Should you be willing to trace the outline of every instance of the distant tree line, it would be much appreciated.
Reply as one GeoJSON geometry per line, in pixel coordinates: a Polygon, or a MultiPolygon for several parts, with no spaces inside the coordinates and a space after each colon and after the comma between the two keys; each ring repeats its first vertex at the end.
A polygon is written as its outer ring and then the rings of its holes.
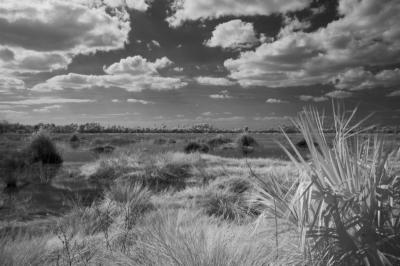
{"type": "MultiPolygon", "coordinates": [[[[36,132],[42,129],[54,133],[135,133],[235,133],[244,131],[244,128],[230,129],[223,129],[217,128],[210,124],[206,123],[197,124],[189,126],[175,127],[169,128],[164,125],[157,127],[129,127],[117,125],[107,126],[102,125],[99,123],[87,123],[81,124],[73,123],[65,125],[56,125],[53,123],[40,123],[33,125],[26,125],[18,123],[10,123],[4,120],[0,122],[0,134],[5,133],[13,133],[28,134],[36,132]]],[[[365,132],[367,133],[371,132],[392,133],[396,133],[400,132],[400,126],[385,126],[383,127],[372,127],[365,132]]],[[[260,133],[281,133],[281,128],[273,129],[251,130],[251,132],[260,133]]],[[[299,132],[297,128],[293,126],[282,126],[282,129],[287,133],[297,133],[299,132]]],[[[334,132],[334,128],[326,128],[325,132],[334,132]]]]}

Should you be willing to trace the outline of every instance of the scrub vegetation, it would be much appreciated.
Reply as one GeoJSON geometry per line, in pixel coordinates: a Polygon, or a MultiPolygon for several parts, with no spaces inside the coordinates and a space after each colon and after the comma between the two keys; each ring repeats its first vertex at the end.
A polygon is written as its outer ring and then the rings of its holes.
{"type": "MultiPolygon", "coordinates": [[[[160,136],[148,143],[156,147],[150,153],[147,145],[122,145],[107,153],[96,154],[93,160],[80,164],[67,181],[54,180],[41,186],[57,185],[57,189],[79,181],[91,186],[95,184],[99,193],[88,202],[80,198],[64,198],[68,208],[56,215],[42,216],[38,219],[2,220],[0,230],[0,265],[256,265],[397,265],[400,260],[400,216],[399,149],[394,145],[386,145],[383,137],[362,134],[361,124],[352,122],[354,116],[335,115],[335,134],[327,136],[324,131],[322,117],[315,110],[304,110],[294,122],[307,145],[307,157],[296,145],[297,141],[286,135],[289,145],[281,145],[288,159],[252,157],[251,153],[263,146],[248,132],[233,138],[217,134],[207,139],[185,142],[175,137],[177,143],[160,141],[160,136]],[[231,148],[247,154],[240,157],[219,156],[212,151],[231,148]],[[207,146],[209,153],[201,149],[202,145],[207,146]],[[171,146],[179,144],[179,149],[171,146]]],[[[25,163],[33,162],[61,164],[62,153],[48,135],[34,136],[28,147],[27,157],[13,155],[2,160],[2,169],[8,169],[6,181],[23,174],[25,163]]],[[[11,212],[24,206],[23,194],[17,193],[3,199],[2,212],[11,212]]],[[[85,143],[85,136],[79,136],[79,141],[85,143]]]]}

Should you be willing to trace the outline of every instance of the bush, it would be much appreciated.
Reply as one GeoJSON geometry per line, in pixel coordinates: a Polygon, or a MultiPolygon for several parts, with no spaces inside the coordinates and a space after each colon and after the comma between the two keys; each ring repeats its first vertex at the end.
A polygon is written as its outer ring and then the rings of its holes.
{"type": "Polygon", "coordinates": [[[228,138],[221,134],[219,134],[217,135],[209,140],[208,140],[207,144],[212,148],[214,148],[220,146],[224,144],[231,143],[232,141],[232,140],[228,138]]]}
{"type": "Polygon", "coordinates": [[[110,145],[107,145],[103,146],[98,146],[91,149],[92,152],[99,154],[108,154],[112,153],[115,149],[115,147],[110,145]]]}
{"type": "Polygon", "coordinates": [[[8,188],[13,188],[17,187],[17,182],[19,175],[20,177],[21,172],[25,171],[27,166],[29,165],[28,163],[28,159],[25,153],[16,151],[7,151],[1,161],[0,162],[0,171],[2,175],[3,180],[8,188]]]}
{"type": "Polygon", "coordinates": [[[79,137],[75,134],[73,134],[70,139],[70,142],[79,142],[79,137]]]}
{"type": "Polygon", "coordinates": [[[163,138],[158,138],[153,140],[153,144],[158,145],[163,145],[167,143],[167,140],[163,138]]]}
{"type": "Polygon", "coordinates": [[[200,144],[196,142],[189,142],[184,148],[184,152],[187,153],[192,153],[196,152],[207,153],[209,152],[209,148],[208,146],[204,144],[200,144]]]}
{"type": "MultiPolygon", "coordinates": [[[[309,146],[306,140],[304,139],[303,139],[298,142],[296,144],[297,147],[303,149],[308,149],[309,146]]],[[[318,143],[314,142],[313,141],[313,146],[317,147],[317,148],[319,147],[318,143]]]]}
{"type": "Polygon", "coordinates": [[[259,145],[258,144],[256,140],[253,137],[246,133],[242,133],[244,134],[239,135],[236,141],[238,149],[245,155],[246,155],[254,151],[255,147],[259,145]]]}
{"type": "Polygon", "coordinates": [[[40,162],[43,164],[62,164],[63,160],[55,145],[49,136],[45,132],[41,131],[33,135],[30,143],[27,149],[28,154],[30,155],[30,159],[32,163],[40,162]]]}
{"type": "Polygon", "coordinates": [[[237,139],[236,140],[237,145],[240,147],[254,147],[258,146],[258,145],[257,141],[250,135],[245,133],[240,135],[239,135],[237,139]]]}
{"type": "Polygon", "coordinates": [[[174,139],[169,139],[168,142],[170,144],[175,144],[177,141],[174,139]]]}

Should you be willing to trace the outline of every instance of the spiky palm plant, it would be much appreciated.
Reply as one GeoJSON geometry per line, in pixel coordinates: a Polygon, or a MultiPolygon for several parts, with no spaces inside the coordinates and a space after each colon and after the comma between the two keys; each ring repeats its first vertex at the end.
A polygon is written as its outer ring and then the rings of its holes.
{"type": "Polygon", "coordinates": [[[358,265],[388,265],[400,263],[400,213],[398,191],[398,182],[394,165],[399,162],[399,153],[394,149],[387,149],[382,136],[365,135],[359,128],[363,120],[352,125],[356,110],[348,116],[334,112],[335,135],[331,141],[324,132],[323,118],[315,109],[309,109],[303,111],[294,122],[302,134],[309,148],[310,154],[310,160],[306,161],[285,133],[293,152],[280,145],[299,170],[303,173],[297,182],[290,188],[282,189],[275,180],[260,186],[256,198],[260,205],[269,213],[287,218],[298,226],[301,236],[303,246],[311,245],[313,252],[323,264],[358,265]]]}

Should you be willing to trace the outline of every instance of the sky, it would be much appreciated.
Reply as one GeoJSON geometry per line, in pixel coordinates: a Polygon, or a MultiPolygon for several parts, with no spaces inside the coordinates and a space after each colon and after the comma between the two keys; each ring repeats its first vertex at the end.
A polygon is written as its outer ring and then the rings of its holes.
{"type": "Polygon", "coordinates": [[[97,122],[105,125],[146,126],[166,125],[171,127],[201,123],[209,123],[221,128],[234,128],[248,126],[255,129],[276,127],[283,124],[290,124],[290,119],[305,107],[312,106],[329,114],[333,104],[340,103],[348,109],[358,107],[360,117],[373,113],[372,122],[381,125],[398,125],[400,119],[400,1],[395,0],[150,0],[0,0],[0,119],[29,124],[42,122],[59,124],[97,122]]]}

